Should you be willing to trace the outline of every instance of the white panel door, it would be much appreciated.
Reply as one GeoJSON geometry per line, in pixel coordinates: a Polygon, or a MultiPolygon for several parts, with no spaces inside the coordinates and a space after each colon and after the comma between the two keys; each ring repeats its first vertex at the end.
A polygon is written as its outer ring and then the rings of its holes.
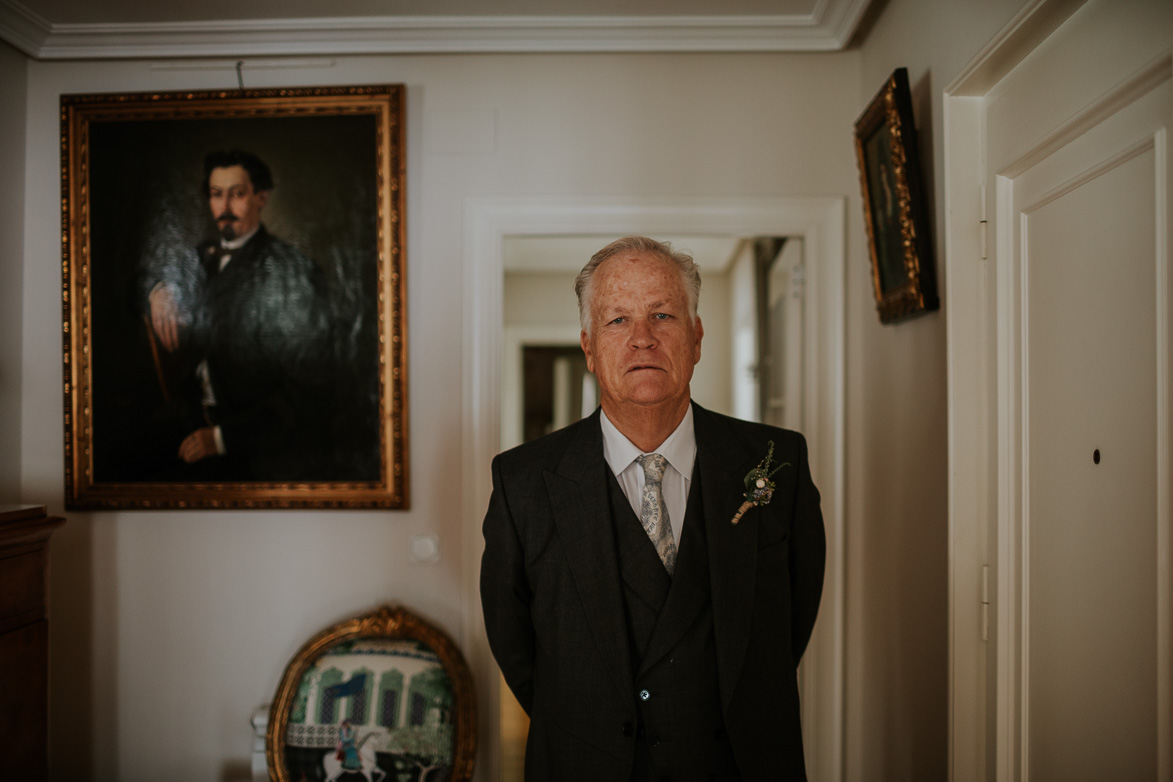
{"type": "Polygon", "coordinates": [[[952,213],[976,204],[967,193],[984,192],[972,215],[950,218],[951,334],[951,459],[955,468],[972,464],[974,478],[955,473],[950,493],[971,498],[976,511],[953,505],[953,721],[968,726],[976,741],[952,731],[953,778],[1015,780],[1173,780],[1173,677],[1170,500],[1170,244],[1170,129],[1173,125],[1173,15],[1168,4],[1092,0],[1074,11],[1034,2],[1015,23],[1028,28],[1027,13],[1064,15],[1028,52],[1014,49],[1032,35],[1010,28],[1003,38],[1003,61],[993,47],[985,55],[992,64],[955,89],[946,141],[980,152],[977,165],[964,162],[965,148],[954,146],[947,166],[952,213]],[[989,216],[988,250],[980,238],[963,221],[989,216]],[[975,592],[990,612],[987,626],[976,604],[975,592]],[[976,392],[955,387],[972,374],[976,392]],[[963,526],[968,519],[987,531],[975,534],[963,526]],[[988,566],[988,589],[974,574],[988,566]]]}
{"type": "Polygon", "coordinates": [[[992,124],[990,152],[991,178],[996,182],[999,268],[1005,276],[1002,328],[1007,347],[1001,358],[1010,445],[1017,451],[1015,474],[1004,478],[1003,489],[1014,497],[999,525],[1014,571],[1001,615],[1012,642],[997,661],[1007,700],[1004,713],[1012,726],[1000,751],[1019,778],[1041,780],[1154,780],[1169,738],[1158,734],[1159,695],[1170,671],[1169,648],[1159,649],[1159,629],[1168,626],[1167,559],[1159,556],[1168,533],[1168,515],[1161,513],[1169,468],[1165,452],[1169,354],[1166,228],[1167,136],[1171,107],[1167,68],[1163,78],[1150,78],[1132,90],[1131,101],[1088,116],[1022,154],[1018,115],[1013,130],[992,124]],[[999,171],[1006,152],[1018,156],[999,171]]]}
{"type": "Polygon", "coordinates": [[[1106,144],[1044,174],[1033,167],[1014,180],[1012,209],[1021,235],[1015,246],[1023,273],[1024,507],[1021,532],[1024,543],[1022,693],[1029,778],[1069,780],[1154,779],[1156,771],[1157,611],[1157,312],[1154,219],[1154,149],[1109,161],[1119,150],[1106,144]],[[1089,162],[1104,169],[1089,177],[1081,168],[1089,162]]]}

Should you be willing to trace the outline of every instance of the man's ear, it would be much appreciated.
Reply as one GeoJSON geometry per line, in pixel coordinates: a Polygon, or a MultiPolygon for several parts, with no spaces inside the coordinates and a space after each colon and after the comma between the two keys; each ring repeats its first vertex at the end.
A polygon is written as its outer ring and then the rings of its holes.
{"type": "Polygon", "coordinates": [[[704,333],[703,325],[699,316],[695,319],[694,330],[695,337],[694,354],[694,364],[700,361],[701,355],[701,344],[704,333]]]}
{"type": "Polygon", "coordinates": [[[588,370],[593,374],[594,372],[594,363],[590,345],[590,340],[589,336],[585,330],[580,331],[580,344],[585,356],[588,370]]]}
{"type": "Polygon", "coordinates": [[[259,203],[259,207],[262,208],[266,205],[269,193],[268,189],[263,191],[259,191],[256,193],[259,203]]]}

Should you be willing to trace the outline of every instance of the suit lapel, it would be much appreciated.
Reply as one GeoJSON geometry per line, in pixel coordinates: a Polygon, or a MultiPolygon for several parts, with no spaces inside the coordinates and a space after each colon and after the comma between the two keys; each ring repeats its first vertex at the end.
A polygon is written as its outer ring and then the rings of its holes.
{"type": "Polygon", "coordinates": [[[750,454],[716,416],[694,404],[694,422],[697,444],[697,464],[703,496],[705,530],[708,546],[710,583],[719,680],[723,705],[727,705],[739,676],[750,634],[757,563],[757,527],[753,520],[746,516],[737,526],[730,523],[743,500],[744,476],[760,461],[760,455],[750,454]]]}
{"type": "Polygon", "coordinates": [[[628,694],[633,691],[633,679],[619,576],[619,567],[614,545],[601,430],[597,412],[581,426],[554,471],[546,471],[544,475],[556,526],[565,548],[566,559],[602,659],[614,662],[608,668],[619,693],[628,694]]]}

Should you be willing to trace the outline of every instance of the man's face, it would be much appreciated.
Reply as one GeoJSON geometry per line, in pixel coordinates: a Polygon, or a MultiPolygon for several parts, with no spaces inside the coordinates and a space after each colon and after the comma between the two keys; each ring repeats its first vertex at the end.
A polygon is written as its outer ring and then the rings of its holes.
{"type": "Polygon", "coordinates": [[[213,169],[209,176],[208,187],[210,208],[222,237],[228,241],[248,234],[259,226],[261,211],[267,200],[268,191],[255,191],[248,173],[242,166],[236,165],[213,169]]]}
{"type": "Polygon", "coordinates": [[[611,257],[597,268],[593,280],[593,299],[590,314],[591,334],[581,333],[581,342],[589,370],[595,374],[600,386],[604,409],[636,411],[632,406],[651,406],[666,403],[684,406],[689,398],[689,384],[695,364],[699,361],[703,328],[699,318],[694,323],[690,320],[687,294],[676,265],[655,255],[629,251],[611,257]]]}

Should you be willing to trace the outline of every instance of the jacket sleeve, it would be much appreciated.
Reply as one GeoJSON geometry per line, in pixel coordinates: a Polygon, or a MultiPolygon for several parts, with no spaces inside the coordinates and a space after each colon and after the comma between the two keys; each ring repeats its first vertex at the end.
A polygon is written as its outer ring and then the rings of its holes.
{"type": "Polygon", "coordinates": [[[480,583],[482,606],[489,644],[506,681],[526,713],[530,714],[533,703],[533,668],[535,653],[535,633],[531,615],[532,594],[525,568],[524,552],[515,522],[511,513],[501,473],[500,456],[492,462],[493,491],[483,525],[485,546],[482,558],[480,583]]]}
{"type": "Polygon", "coordinates": [[[820,497],[811,477],[805,439],[800,442],[800,451],[792,523],[789,568],[791,583],[791,633],[793,660],[798,663],[810,639],[817,615],[823,584],[826,550],[825,532],[820,507],[820,497]]]}

